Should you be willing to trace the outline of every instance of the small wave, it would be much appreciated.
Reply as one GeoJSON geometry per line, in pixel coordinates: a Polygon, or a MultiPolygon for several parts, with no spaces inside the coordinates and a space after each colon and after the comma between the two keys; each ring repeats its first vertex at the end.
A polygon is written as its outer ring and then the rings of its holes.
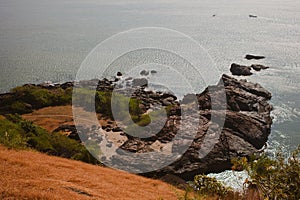
{"type": "Polygon", "coordinates": [[[214,173],[208,174],[209,177],[213,177],[217,179],[218,181],[222,182],[225,186],[230,187],[234,190],[237,191],[242,191],[243,189],[243,183],[245,182],[246,178],[250,178],[249,177],[246,171],[242,171],[238,172],[236,171],[229,170],[219,173],[214,173]]]}
{"type": "Polygon", "coordinates": [[[272,111],[271,116],[273,119],[273,123],[278,124],[283,123],[287,121],[292,121],[297,118],[300,118],[300,110],[298,108],[294,108],[286,104],[282,104],[279,106],[274,106],[274,110],[272,111]]]}
{"type": "Polygon", "coordinates": [[[271,136],[270,134],[269,139],[267,143],[267,147],[264,152],[269,156],[269,157],[274,158],[276,157],[276,153],[279,151],[285,156],[283,157],[288,157],[290,153],[291,149],[290,142],[290,137],[287,135],[278,130],[273,130],[271,136]]]}

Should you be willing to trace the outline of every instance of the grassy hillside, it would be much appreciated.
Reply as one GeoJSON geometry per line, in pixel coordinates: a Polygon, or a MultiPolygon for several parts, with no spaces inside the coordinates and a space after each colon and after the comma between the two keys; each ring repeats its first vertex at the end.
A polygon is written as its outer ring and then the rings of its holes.
{"type": "Polygon", "coordinates": [[[91,165],[77,161],[45,155],[37,152],[20,150],[10,150],[0,145],[0,199],[77,199],[115,199],[130,200],[134,199],[155,200],[162,199],[166,200],[171,199],[177,199],[177,194],[182,193],[171,186],[160,181],[150,179],[103,167],[91,165]]]}

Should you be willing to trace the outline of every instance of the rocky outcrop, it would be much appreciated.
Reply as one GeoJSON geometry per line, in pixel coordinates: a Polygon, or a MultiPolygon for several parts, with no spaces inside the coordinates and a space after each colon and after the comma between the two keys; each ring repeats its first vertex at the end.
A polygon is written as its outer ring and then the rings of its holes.
{"type": "Polygon", "coordinates": [[[137,79],[133,79],[132,85],[135,87],[139,86],[144,87],[148,85],[148,80],[145,78],[135,78],[137,79]]]}
{"type": "Polygon", "coordinates": [[[230,73],[231,71],[232,75],[243,76],[249,76],[253,74],[251,71],[251,69],[256,70],[254,71],[259,71],[264,70],[269,68],[269,67],[259,64],[253,64],[250,66],[238,65],[240,64],[233,63],[230,68],[230,73]]]}
{"type": "MultiPolygon", "coordinates": [[[[175,175],[186,180],[192,180],[196,174],[215,172],[220,172],[231,168],[230,160],[235,157],[249,156],[260,151],[266,143],[271,129],[272,120],[270,114],[272,107],[268,102],[271,98],[271,94],[258,84],[251,83],[244,80],[239,81],[224,74],[221,80],[224,83],[227,103],[226,108],[226,116],[224,125],[218,123],[218,120],[212,121],[210,116],[221,116],[224,110],[219,110],[217,106],[211,111],[211,98],[214,97],[218,101],[218,97],[221,97],[220,92],[223,87],[220,81],[219,85],[209,87],[202,93],[197,95],[200,111],[198,115],[194,116],[189,116],[188,120],[190,124],[184,124],[189,127],[197,118],[201,118],[197,133],[187,151],[175,162],[166,167],[143,175],[151,177],[160,177],[169,174],[175,175]],[[201,149],[204,145],[203,142],[211,142],[209,139],[203,140],[207,134],[216,134],[219,130],[221,133],[218,140],[209,153],[203,158],[200,157],[201,149]]],[[[189,94],[181,102],[181,104],[173,102],[173,106],[164,127],[154,136],[147,138],[138,138],[127,135],[128,139],[120,148],[129,152],[140,153],[151,152],[155,150],[155,145],[160,144],[160,148],[164,148],[167,144],[171,142],[178,132],[181,120],[180,111],[180,107],[189,105],[189,94]]],[[[124,164],[124,167],[129,169],[135,165],[131,157],[127,157],[116,155],[112,157],[112,163],[124,164]]],[[[190,137],[187,133],[184,137],[177,141],[177,145],[170,147],[171,151],[175,151],[178,144],[184,143],[186,137],[190,137]]],[[[144,164],[151,165],[145,158],[144,164]]],[[[151,100],[147,100],[151,105],[151,100]]]]}
{"type": "Polygon", "coordinates": [[[234,63],[231,65],[230,72],[233,74],[231,75],[246,76],[252,75],[251,68],[251,67],[240,65],[239,65],[235,63],[234,63]]]}

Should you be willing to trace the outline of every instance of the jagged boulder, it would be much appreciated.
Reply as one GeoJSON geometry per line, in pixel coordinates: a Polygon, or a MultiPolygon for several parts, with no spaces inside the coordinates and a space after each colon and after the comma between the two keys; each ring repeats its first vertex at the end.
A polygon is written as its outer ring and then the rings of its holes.
{"type": "MultiPolygon", "coordinates": [[[[193,141],[185,153],[176,161],[168,166],[153,172],[142,174],[151,177],[161,177],[170,174],[178,176],[186,180],[192,180],[196,174],[215,172],[220,172],[231,168],[231,159],[235,157],[245,156],[249,156],[260,151],[266,143],[271,129],[272,120],[270,114],[272,107],[268,102],[271,98],[271,94],[258,84],[251,83],[244,80],[238,80],[224,74],[219,84],[215,86],[208,87],[205,91],[200,94],[196,95],[199,103],[199,115],[189,116],[188,123],[184,126],[190,126],[200,117],[200,122],[197,133],[193,139],[193,141]],[[223,110],[219,110],[218,105],[211,111],[211,98],[217,99],[222,96],[219,91],[225,88],[227,102],[226,109],[226,116],[224,125],[218,123],[218,120],[211,121],[212,114],[217,117],[222,115],[223,110]],[[208,133],[208,129],[211,134],[215,134],[219,131],[221,133],[211,151],[204,157],[200,158],[201,149],[205,146],[202,142],[214,142],[209,139],[203,140],[208,133]]],[[[128,140],[119,148],[130,152],[139,153],[152,152],[159,143],[161,149],[172,141],[177,134],[180,124],[181,118],[179,110],[184,103],[189,104],[191,100],[182,100],[181,105],[174,103],[172,109],[165,125],[161,131],[153,137],[145,138],[139,138],[128,136],[128,140]]],[[[118,155],[114,155],[111,161],[129,169],[135,166],[131,156],[118,155]]],[[[180,139],[176,141],[177,145],[171,146],[171,151],[176,151],[176,148],[185,142],[190,136],[188,133],[180,139]]],[[[144,162],[145,166],[156,165],[152,163],[145,158],[144,162]]],[[[158,161],[161,158],[157,157],[158,161]]]]}

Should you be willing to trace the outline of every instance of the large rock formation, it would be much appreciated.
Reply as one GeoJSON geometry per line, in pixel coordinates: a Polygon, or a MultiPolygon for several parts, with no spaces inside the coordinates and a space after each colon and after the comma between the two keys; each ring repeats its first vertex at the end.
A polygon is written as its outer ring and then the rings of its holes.
{"type": "MultiPolygon", "coordinates": [[[[143,174],[152,177],[161,177],[168,174],[176,175],[186,180],[192,180],[195,175],[201,173],[220,172],[231,168],[231,159],[235,157],[249,156],[260,151],[266,143],[271,129],[272,120],[270,114],[272,107],[268,102],[271,98],[271,94],[258,84],[251,83],[244,80],[238,80],[223,74],[221,81],[218,85],[208,87],[202,94],[197,94],[197,98],[199,103],[199,111],[198,115],[189,116],[188,123],[184,126],[190,126],[196,122],[200,117],[200,122],[197,133],[187,151],[176,161],[168,166],[153,172],[143,174]],[[211,98],[214,98],[218,103],[218,98],[222,98],[221,92],[224,87],[227,99],[226,111],[226,116],[224,125],[216,120],[211,122],[211,116],[221,116],[224,111],[221,107],[215,106],[213,111],[212,109],[211,98]],[[201,158],[200,155],[204,140],[206,143],[215,142],[205,138],[209,131],[213,134],[221,133],[212,149],[205,157],[201,158]]],[[[134,137],[123,132],[119,134],[127,135],[127,140],[119,148],[136,154],[150,152],[166,147],[176,135],[179,129],[181,118],[181,111],[180,107],[189,105],[189,95],[187,95],[179,104],[171,94],[167,95],[159,94],[152,92],[144,92],[144,90],[139,90],[139,96],[143,97],[142,99],[145,105],[149,108],[153,102],[158,103],[167,98],[172,106],[165,126],[154,136],[146,138],[140,138],[134,137]]],[[[137,165],[132,157],[117,154],[112,157],[111,164],[115,164],[129,170],[137,165]]],[[[185,137],[190,138],[188,134],[176,141],[177,145],[185,142],[185,137]]],[[[144,165],[151,165],[150,161],[145,158],[144,165]]],[[[169,149],[175,152],[177,147],[173,145],[169,149]]],[[[160,156],[155,159],[159,160],[160,156]]]]}

